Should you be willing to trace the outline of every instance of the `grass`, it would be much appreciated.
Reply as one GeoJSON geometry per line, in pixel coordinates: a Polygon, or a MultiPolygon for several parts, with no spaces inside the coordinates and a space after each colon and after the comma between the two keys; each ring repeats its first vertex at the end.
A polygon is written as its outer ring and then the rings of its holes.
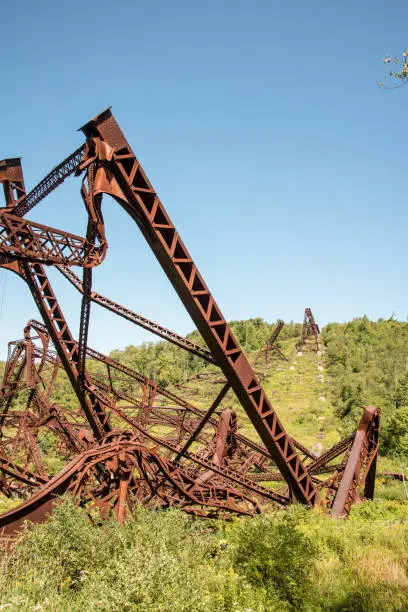
{"type": "MultiPolygon", "coordinates": [[[[317,353],[311,346],[299,353],[296,348],[297,337],[280,342],[283,353],[289,358],[288,363],[273,355],[267,368],[261,363],[254,367],[262,376],[262,385],[288,433],[310,448],[321,451],[329,448],[341,438],[340,421],[335,417],[331,401],[330,382],[324,371],[324,352],[317,353]]],[[[192,391],[190,402],[202,408],[208,408],[221,387],[202,380],[192,381],[188,385],[192,391]]],[[[223,407],[230,407],[237,412],[240,432],[247,437],[259,441],[257,434],[234,394],[230,390],[223,403],[223,407]]],[[[251,363],[255,366],[256,352],[248,355],[251,363]]],[[[221,373],[217,378],[223,378],[221,373]]],[[[177,388],[171,389],[177,393],[177,388]]],[[[179,395],[184,395],[182,389],[179,395]]],[[[207,370],[214,371],[214,367],[207,370]]]]}
{"type": "Polygon", "coordinates": [[[298,352],[295,347],[296,340],[289,340],[282,343],[283,352],[288,356],[289,362],[274,360],[272,367],[268,369],[267,374],[263,380],[265,390],[277,411],[282,422],[289,433],[308,447],[323,450],[329,448],[339,440],[338,424],[330,400],[330,392],[329,381],[324,372],[322,351],[318,353],[310,347],[305,350],[298,352]]]}
{"type": "Polygon", "coordinates": [[[285,511],[269,513],[254,519],[238,519],[231,522],[197,521],[176,510],[148,512],[140,508],[121,527],[111,518],[98,528],[92,527],[83,511],[76,509],[69,499],[65,499],[47,523],[25,531],[12,553],[3,553],[0,575],[0,609],[15,610],[85,611],[98,610],[167,610],[188,611],[351,610],[355,611],[406,610],[408,605],[408,505],[394,501],[368,502],[354,507],[349,520],[333,520],[321,513],[298,507],[285,511]]]}
{"type": "MultiPolygon", "coordinates": [[[[349,520],[334,520],[319,511],[295,507],[249,519],[235,519],[229,522],[195,520],[176,510],[148,512],[140,507],[120,527],[112,517],[98,527],[92,527],[85,513],[75,507],[69,498],[63,499],[48,523],[27,528],[12,551],[3,550],[0,559],[0,610],[40,610],[61,611],[122,610],[231,611],[238,612],[286,610],[325,611],[408,610],[408,508],[402,483],[381,476],[377,479],[375,501],[354,505],[349,520]]],[[[290,362],[274,358],[267,369],[257,366],[263,373],[263,385],[288,433],[315,451],[326,450],[340,439],[342,429],[331,404],[330,380],[324,370],[324,355],[309,349],[297,352],[295,339],[282,340],[281,347],[290,362]]],[[[192,389],[191,402],[201,408],[208,408],[221,386],[202,381],[188,384],[192,389]]],[[[240,431],[252,439],[258,439],[254,429],[233,394],[229,392],[223,404],[237,410],[240,431]]],[[[59,468],[53,436],[46,435],[40,440],[50,472],[55,473],[59,468]]],[[[400,461],[379,456],[378,473],[400,471],[400,461]]],[[[21,502],[1,498],[0,511],[4,511],[21,502]]]]}

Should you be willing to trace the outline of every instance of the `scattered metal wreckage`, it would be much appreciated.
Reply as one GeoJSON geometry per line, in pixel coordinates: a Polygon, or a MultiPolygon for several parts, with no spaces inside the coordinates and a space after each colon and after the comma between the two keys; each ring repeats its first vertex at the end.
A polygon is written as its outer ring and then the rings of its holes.
{"type": "MultiPolygon", "coordinates": [[[[26,194],[20,158],[0,161],[0,180],[3,184],[6,206],[0,210],[0,267],[15,273],[27,284],[43,322],[29,321],[20,340],[10,342],[0,397],[0,489],[3,495],[20,497],[23,503],[0,516],[0,529],[4,538],[14,537],[26,519],[37,523],[46,519],[57,496],[69,491],[80,506],[86,507],[95,521],[95,508],[104,516],[113,511],[121,522],[136,502],[151,507],[175,506],[197,516],[255,515],[271,505],[284,507],[295,502],[309,506],[322,505],[334,516],[346,516],[356,499],[373,497],[379,432],[379,409],[365,407],[358,430],[318,457],[286,432],[254,371],[229,326],[109,108],[81,128],[86,142],[54,169],[33,189],[26,194]],[[207,347],[200,346],[92,290],[92,268],[102,264],[108,250],[101,205],[105,194],[112,197],[135,222],[194,322],[207,347]],[[206,411],[133,369],[88,347],[88,330],[93,302],[218,367],[218,374],[205,372],[194,377],[220,386],[206,411]],[[82,177],[80,191],[88,218],[85,238],[30,221],[24,215],[70,176],[82,177]],[[78,341],[73,335],[46,273],[46,266],[55,266],[82,295],[78,341]],[[225,399],[235,395],[254,428],[253,438],[241,435],[237,416],[225,399]],[[43,439],[53,444],[65,467],[56,474],[49,473],[43,439]],[[59,373],[67,374],[74,399],[64,405],[56,399],[59,373]],[[82,268],[82,281],[71,269],[72,265],[82,268]]],[[[301,342],[313,336],[318,349],[318,329],[310,309],[306,309],[301,342]]],[[[267,362],[272,351],[287,359],[275,344],[284,323],[279,321],[265,350],[267,362]]],[[[226,241],[235,239],[226,226],[226,241]]],[[[178,386],[181,393],[189,385],[178,386]]]]}

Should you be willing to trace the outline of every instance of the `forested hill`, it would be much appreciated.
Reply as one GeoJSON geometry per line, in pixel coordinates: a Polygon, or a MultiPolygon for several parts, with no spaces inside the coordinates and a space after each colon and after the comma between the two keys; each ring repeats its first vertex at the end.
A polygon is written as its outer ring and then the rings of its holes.
{"type": "MultiPolygon", "coordinates": [[[[361,405],[376,404],[382,412],[381,454],[386,454],[399,460],[408,456],[408,323],[391,320],[370,321],[364,316],[345,324],[331,323],[321,330],[320,340],[321,350],[317,354],[312,346],[301,352],[297,348],[302,326],[292,322],[284,326],[277,343],[288,358],[288,362],[272,355],[269,366],[265,368],[265,361],[260,354],[275,326],[259,318],[232,322],[231,326],[257,372],[261,375],[264,388],[277,410],[280,417],[290,433],[315,449],[328,448],[342,436],[355,430],[361,415],[361,405]]],[[[164,386],[171,386],[176,393],[184,396],[185,390],[176,386],[199,372],[218,370],[215,366],[205,363],[202,359],[166,342],[152,342],[112,351],[111,356],[148,376],[164,386]]],[[[77,407],[77,402],[66,376],[60,372],[54,389],[55,401],[67,407],[77,407]]],[[[205,388],[205,382],[191,381],[188,387],[193,390],[192,401],[205,410],[215,389],[212,385],[205,388]],[[200,401],[199,386],[204,400],[200,401]]],[[[238,412],[241,426],[246,427],[246,434],[250,436],[253,430],[236,401],[230,404],[238,412]]],[[[188,337],[196,343],[204,344],[198,333],[193,331],[188,337]]],[[[88,362],[88,367],[96,372],[101,368],[101,364],[88,362]]],[[[24,402],[24,396],[14,402],[24,402]]],[[[0,375],[4,364],[0,362],[0,375]]]]}
{"type": "MultiPolygon", "coordinates": [[[[399,455],[408,453],[408,324],[391,319],[374,322],[363,316],[345,324],[331,323],[321,330],[322,354],[314,359],[323,365],[325,382],[319,393],[327,393],[328,410],[332,410],[336,429],[341,433],[348,433],[354,430],[361,415],[361,405],[375,404],[382,409],[382,451],[399,455]]],[[[112,357],[137,369],[163,385],[174,385],[201,371],[215,369],[200,359],[166,342],[152,342],[137,346],[130,345],[124,350],[116,350],[111,353],[112,357]]],[[[309,397],[318,383],[311,375],[312,367],[316,367],[310,351],[309,360],[303,361],[301,378],[295,383],[293,375],[287,379],[288,370],[299,369],[300,360],[296,347],[301,331],[301,324],[291,322],[284,327],[279,337],[278,344],[289,359],[288,365],[276,358],[265,373],[264,386],[273,393],[275,384],[281,386],[281,398],[287,390],[288,396],[309,397]]],[[[232,329],[253,363],[256,353],[264,347],[275,326],[266,322],[261,317],[242,321],[231,321],[232,329]]],[[[187,337],[198,343],[204,343],[198,333],[194,332],[187,337]]],[[[286,410],[284,405],[282,409],[284,416],[286,410]]]]}
{"type": "Polygon", "coordinates": [[[331,381],[331,392],[333,405],[344,426],[348,430],[351,424],[356,422],[360,414],[359,405],[375,404],[382,409],[382,452],[390,451],[399,456],[408,455],[408,323],[399,322],[392,319],[373,322],[364,317],[345,324],[329,324],[321,331],[325,349],[325,367],[331,381]]]}
{"type": "MultiPolygon", "coordinates": [[[[87,510],[74,507],[72,500],[66,498],[46,523],[24,533],[10,556],[3,554],[0,578],[0,608],[15,610],[165,610],[196,611],[349,610],[354,612],[408,610],[408,506],[403,482],[387,477],[386,473],[406,470],[408,455],[408,377],[406,370],[408,324],[391,320],[374,322],[362,317],[345,324],[330,324],[321,331],[319,352],[313,342],[299,350],[301,324],[286,324],[278,341],[287,361],[274,354],[267,363],[261,350],[275,327],[259,319],[233,322],[233,327],[288,433],[317,453],[329,448],[346,432],[353,432],[362,413],[360,405],[374,402],[382,409],[382,429],[374,501],[353,505],[349,520],[335,520],[319,510],[311,512],[295,504],[283,512],[272,509],[257,517],[243,517],[228,521],[208,519],[196,520],[177,509],[148,510],[135,506],[122,526],[112,516],[100,523],[101,529],[91,524],[87,510]]],[[[114,357],[142,371],[204,410],[209,407],[224,381],[216,368],[168,343],[158,342],[111,352],[114,357]],[[200,370],[213,371],[215,376],[190,377],[200,370]]],[[[66,464],[48,431],[37,438],[48,473],[57,474],[66,464]]],[[[58,375],[53,395],[56,402],[75,409],[79,405],[63,372],[58,375]]],[[[257,434],[231,391],[225,398],[223,406],[235,409],[240,433],[250,437],[257,434]]],[[[133,392],[134,382],[112,372],[113,379],[125,391],[133,392]]],[[[2,497],[0,512],[20,503],[20,499],[2,497]]],[[[86,362],[91,373],[106,373],[97,361],[86,362]]],[[[189,337],[200,343],[197,332],[189,337]]]]}
{"type": "MultiPolygon", "coordinates": [[[[111,356],[130,365],[144,374],[154,379],[161,385],[175,384],[209,367],[202,359],[184,351],[167,342],[151,342],[136,346],[130,345],[124,350],[113,350],[111,356]]],[[[265,346],[275,327],[275,323],[269,324],[261,318],[255,318],[243,321],[234,321],[230,322],[233,331],[245,352],[250,353],[258,350],[265,346]]],[[[280,341],[296,338],[300,338],[302,325],[291,322],[284,327],[279,337],[280,341]]],[[[204,342],[198,332],[194,331],[186,336],[192,341],[205,346],[204,342]]]]}

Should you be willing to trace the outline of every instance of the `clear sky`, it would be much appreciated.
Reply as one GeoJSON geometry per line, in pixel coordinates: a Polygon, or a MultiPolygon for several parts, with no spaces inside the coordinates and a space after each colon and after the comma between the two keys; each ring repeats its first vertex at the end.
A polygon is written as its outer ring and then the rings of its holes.
{"type": "MultiPolygon", "coordinates": [[[[261,316],[268,320],[301,320],[305,306],[310,305],[318,322],[342,321],[365,314],[372,318],[395,316],[403,320],[408,317],[406,243],[408,214],[406,176],[408,87],[390,91],[376,87],[388,72],[382,56],[400,54],[407,45],[407,1],[363,0],[291,0],[224,0],[76,1],[71,2],[2,0],[0,27],[2,74],[0,158],[22,156],[27,189],[31,189],[42,177],[83,141],[76,129],[109,105],[228,320],[261,316]]],[[[107,259],[94,275],[94,289],[184,335],[194,327],[134,223],[106,196],[104,208],[109,244],[107,259]]],[[[0,271],[0,356],[4,357],[7,341],[21,337],[26,320],[39,316],[25,284],[11,273],[0,271]]],[[[32,219],[84,235],[86,220],[79,194],[79,180],[72,178],[29,214],[32,219]]],[[[155,338],[94,305],[89,344],[104,352],[155,338]]],[[[78,335],[79,301],[74,289],[54,269],[49,272],[74,334],[78,335]]]]}

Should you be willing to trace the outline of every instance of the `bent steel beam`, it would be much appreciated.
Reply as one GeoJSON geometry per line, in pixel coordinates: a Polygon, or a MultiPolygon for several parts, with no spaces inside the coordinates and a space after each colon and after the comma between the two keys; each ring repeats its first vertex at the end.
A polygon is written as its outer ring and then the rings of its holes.
{"type": "Polygon", "coordinates": [[[14,259],[41,263],[48,265],[58,264],[91,267],[98,265],[102,262],[106,253],[106,243],[91,246],[86,238],[27,220],[5,211],[0,211],[0,255],[6,257],[9,261],[14,259]]]}
{"type": "Polygon", "coordinates": [[[145,238],[189,313],[210,350],[277,465],[297,500],[308,505],[314,505],[318,498],[316,489],[294,446],[260,384],[253,370],[170,219],[109,109],[81,128],[88,139],[88,150],[85,154],[85,164],[96,162],[95,193],[106,193],[114,197],[139,226],[145,238]]]}
{"type": "Polygon", "coordinates": [[[315,321],[313,314],[310,308],[306,308],[305,310],[301,336],[299,347],[303,346],[308,338],[312,336],[315,338],[316,346],[316,350],[319,350],[319,343],[318,336],[320,331],[318,326],[315,321]]]}
{"type": "Polygon", "coordinates": [[[21,158],[11,158],[0,161],[0,183],[3,183],[4,194],[7,207],[14,207],[25,195],[25,187],[21,164],[21,158]]]}
{"type": "MultiPolygon", "coordinates": [[[[78,364],[78,346],[72,335],[62,310],[54,293],[42,263],[30,261],[30,258],[20,260],[12,257],[10,262],[6,256],[0,266],[14,272],[26,281],[45,324],[48,333],[54,345],[84,412],[89,422],[96,439],[100,439],[107,433],[111,431],[109,420],[104,407],[100,400],[84,387],[79,377],[78,364]]],[[[93,245],[85,240],[83,252],[85,266],[93,260],[93,245]]],[[[13,192],[7,191],[6,196],[6,202],[15,214],[17,201],[14,197],[13,192]]],[[[99,221],[98,232],[99,237],[103,238],[103,224],[99,221]]],[[[41,243],[32,242],[33,249],[41,252],[41,243]]],[[[7,215],[23,224],[28,222],[15,215],[7,215]]],[[[18,233],[10,241],[17,249],[18,241],[18,233]]],[[[100,243],[103,255],[106,250],[106,243],[103,239],[100,243]]],[[[8,180],[7,176],[0,174],[0,182],[8,180]]],[[[21,178],[23,176],[20,159],[19,161],[21,178]]]]}
{"type": "Polygon", "coordinates": [[[380,419],[380,410],[374,406],[367,406],[364,410],[357,432],[355,436],[341,481],[335,498],[333,503],[331,512],[332,516],[337,517],[347,516],[354,501],[358,498],[360,490],[364,485],[364,497],[372,500],[374,493],[374,488],[380,419]]]}
{"type": "Polygon", "coordinates": [[[94,396],[90,390],[84,387],[79,379],[78,362],[78,346],[71,332],[62,310],[57,300],[44,268],[41,264],[24,262],[15,262],[5,265],[26,281],[56,350],[93,432],[95,439],[99,439],[112,430],[109,421],[105,408],[98,398],[94,396]]]}

